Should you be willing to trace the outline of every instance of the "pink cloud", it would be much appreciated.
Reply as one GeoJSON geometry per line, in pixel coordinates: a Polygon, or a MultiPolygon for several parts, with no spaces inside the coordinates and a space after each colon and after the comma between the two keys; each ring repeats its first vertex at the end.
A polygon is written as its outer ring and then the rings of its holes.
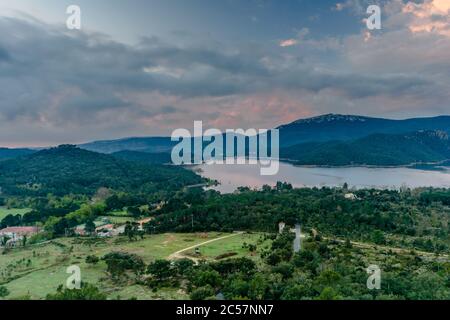
{"type": "Polygon", "coordinates": [[[450,7],[450,0],[428,0],[423,3],[419,4],[408,2],[403,8],[402,12],[411,15],[412,17],[411,21],[408,27],[412,33],[419,33],[423,32],[430,33],[436,33],[450,38],[450,19],[449,15],[450,7]]]}
{"type": "Polygon", "coordinates": [[[288,47],[296,45],[299,42],[295,39],[289,39],[281,41],[279,45],[282,47],[288,47]]]}

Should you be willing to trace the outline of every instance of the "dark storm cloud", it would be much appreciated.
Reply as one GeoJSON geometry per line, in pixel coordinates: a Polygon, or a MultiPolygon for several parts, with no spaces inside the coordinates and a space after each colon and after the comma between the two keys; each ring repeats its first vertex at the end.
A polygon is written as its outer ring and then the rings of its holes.
{"type": "Polygon", "coordinates": [[[277,64],[269,67],[262,62],[265,55],[259,52],[233,49],[229,52],[212,47],[178,47],[168,44],[157,38],[145,39],[136,47],[120,44],[98,34],[70,33],[43,24],[10,18],[0,18],[0,28],[4,31],[0,43],[0,59],[7,62],[1,65],[0,81],[8,84],[0,89],[3,97],[0,107],[0,113],[11,119],[16,111],[18,115],[38,116],[41,112],[53,105],[52,114],[62,118],[78,112],[94,114],[107,109],[134,107],[120,96],[134,92],[156,91],[171,95],[186,97],[211,96],[222,96],[263,91],[276,88],[301,89],[317,91],[329,88],[340,90],[351,97],[356,97],[384,93],[389,94],[426,84],[424,80],[414,77],[385,76],[381,77],[352,74],[336,74],[316,71],[299,59],[287,65],[277,64]]]}
{"type": "Polygon", "coordinates": [[[3,61],[6,61],[10,59],[9,53],[3,48],[0,47],[0,63],[3,59],[3,61]]]}
{"type": "MultiPolygon", "coordinates": [[[[69,125],[75,130],[87,124],[105,127],[103,132],[111,132],[118,127],[111,124],[111,119],[120,118],[122,128],[133,127],[136,121],[148,117],[185,115],[188,107],[192,115],[201,114],[205,117],[213,116],[218,118],[225,112],[228,101],[216,101],[222,98],[244,96],[269,94],[277,90],[305,94],[308,101],[320,99],[334,106],[379,96],[390,97],[419,95],[423,97],[434,96],[437,90],[448,82],[448,77],[430,72],[431,68],[443,70],[441,62],[424,64],[418,57],[414,65],[409,61],[402,64],[401,58],[391,70],[379,70],[386,62],[376,62],[383,53],[379,46],[365,55],[359,53],[366,50],[360,42],[342,44],[330,49],[325,42],[304,40],[307,47],[281,48],[273,44],[223,46],[216,42],[180,46],[158,37],[144,38],[135,46],[118,43],[101,34],[69,31],[62,26],[53,26],[34,20],[0,17],[0,121],[6,123],[22,122],[21,130],[25,132],[29,128],[22,123],[36,123],[45,128],[69,125]],[[197,108],[191,100],[200,99],[210,99],[197,108]],[[327,51],[317,64],[313,59],[327,51]],[[324,91],[334,93],[325,98],[324,91]],[[162,97],[147,96],[153,92],[162,97]],[[421,66],[421,70],[414,70],[415,65],[421,66]]],[[[385,45],[382,49],[390,50],[391,56],[398,49],[393,45],[385,45]]],[[[271,119],[273,110],[267,108],[265,117],[271,119]]],[[[398,34],[392,33],[393,43],[398,34]]]]}

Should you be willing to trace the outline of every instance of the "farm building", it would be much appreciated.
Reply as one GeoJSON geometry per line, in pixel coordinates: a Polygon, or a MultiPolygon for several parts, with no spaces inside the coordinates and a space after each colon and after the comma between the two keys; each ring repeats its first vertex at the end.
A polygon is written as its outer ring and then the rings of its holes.
{"type": "Polygon", "coordinates": [[[6,244],[13,247],[19,242],[22,241],[25,236],[28,238],[40,232],[40,228],[38,227],[30,226],[32,227],[25,227],[19,226],[17,227],[8,227],[1,230],[0,231],[0,238],[7,238],[8,240],[6,244]]]}

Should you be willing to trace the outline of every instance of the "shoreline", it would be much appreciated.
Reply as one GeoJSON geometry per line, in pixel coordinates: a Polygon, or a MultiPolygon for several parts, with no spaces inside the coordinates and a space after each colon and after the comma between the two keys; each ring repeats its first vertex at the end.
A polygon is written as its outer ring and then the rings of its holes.
{"type": "MultiPolygon", "coordinates": [[[[450,171],[450,166],[439,166],[442,164],[450,161],[450,159],[443,160],[434,162],[419,162],[407,164],[395,165],[381,165],[359,164],[337,165],[304,164],[297,164],[298,160],[286,159],[279,159],[279,162],[286,163],[292,165],[296,167],[309,168],[327,168],[334,169],[357,168],[380,169],[393,169],[400,168],[421,170],[428,171],[450,171]],[[431,168],[415,168],[415,166],[433,166],[435,170],[431,168]]],[[[207,162],[203,160],[202,164],[193,164],[185,165],[183,166],[191,170],[198,166],[207,164],[207,162]]]]}

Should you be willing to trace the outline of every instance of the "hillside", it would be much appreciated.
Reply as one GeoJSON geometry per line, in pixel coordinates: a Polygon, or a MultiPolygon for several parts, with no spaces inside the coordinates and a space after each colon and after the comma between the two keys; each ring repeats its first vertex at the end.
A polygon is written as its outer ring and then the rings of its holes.
{"type": "MultiPolygon", "coordinates": [[[[374,134],[402,134],[422,130],[438,130],[450,133],[450,116],[443,116],[427,118],[418,118],[402,120],[397,120],[378,118],[350,115],[328,114],[316,117],[298,120],[278,127],[280,131],[280,147],[286,147],[293,146],[297,144],[309,142],[323,142],[336,140],[343,141],[353,140],[365,137],[374,134]]],[[[172,142],[170,137],[143,137],[141,138],[129,138],[114,140],[97,141],[79,145],[79,147],[87,150],[104,153],[112,153],[126,150],[153,153],[169,153],[176,142],[172,142]]]]}
{"type": "Polygon", "coordinates": [[[185,185],[195,184],[201,182],[201,178],[193,173],[180,167],[157,165],[149,165],[122,160],[112,156],[84,150],[68,145],[40,151],[33,154],[16,159],[8,160],[0,163],[0,186],[3,194],[18,195],[44,195],[51,193],[58,195],[64,195],[72,193],[79,194],[93,194],[98,188],[103,187],[119,190],[141,192],[152,192],[160,190],[177,189],[185,185]]]}
{"type": "Polygon", "coordinates": [[[119,159],[136,162],[150,164],[166,164],[171,163],[171,153],[152,153],[136,151],[124,150],[125,151],[120,151],[110,154],[119,159]]]}
{"type": "Polygon", "coordinates": [[[450,133],[450,116],[443,116],[428,118],[420,118],[401,120],[396,120],[349,115],[330,114],[307,119],[301,119],[286,125],[280,126],[280,145],[285,147],[308,142],[322,142],[336,140],[353,140],[365,137],[376,133],[383,134],[402,134],[422,130],[438,130],[450,133]]]}
{"type": "Polygon", "coordinates": [[[115,140],[96,141],[79,145],[80,148],[91,151],[105,153],[112,153],[126,150],[135,151],[154,153],[165,153],[170,152],[172,148],[177,143],[171,141],[170,137],[144,137],[140,138],[127,138],[115,140]]]}
{"type": "Polygon", "coordinates": [[[3,160],[11,159],[16,158],[20,156],[27,155],[34,153],[35,151],[30,149],[22,148],[13,149],[7,148],[0,148],[0,161],[3,160]]]}
{"type": "Polygon", "coordinates": [[[435,162],[445,160],[450,158],[450,141],[447,133],[440,131],[420,131],[418,132],[399,135],[377,134],[351,141],[340,141],[305,143],[281,149],[280,155],[284,159],[295,160],[295,163],[305,165],[388,165],[406,165],[419,162],[435,162]]]}

